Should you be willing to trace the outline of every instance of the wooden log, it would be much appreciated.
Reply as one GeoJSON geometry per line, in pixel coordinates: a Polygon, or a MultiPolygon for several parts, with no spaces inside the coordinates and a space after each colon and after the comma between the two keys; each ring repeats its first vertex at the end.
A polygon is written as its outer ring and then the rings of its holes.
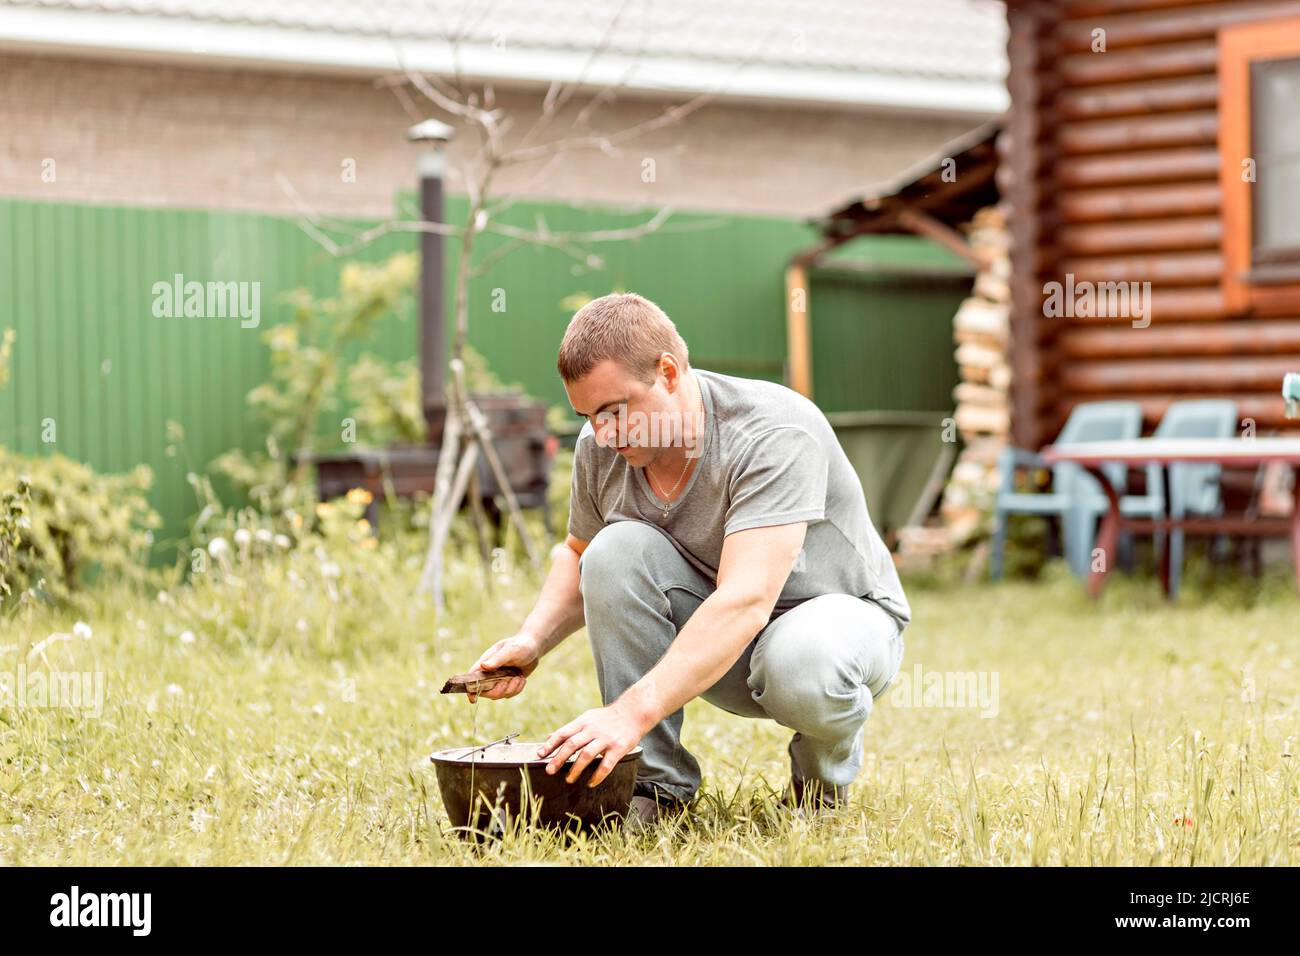
{"type": "Polygon", "coordinates": [[[988,468],[981,464],[967,459],[958,462],[954,467],[951,474],[951,479],[954,483],[977,486],[982,485],[986,479],[988,468]]]}
{"type": "Polygon", "coordinates": [[[958,346],[970,344],[984,348],[996,350],[1005,355],[1010,335],[997,336],[977,331],[954,329],[954,344],[958,346]]]}
{"type": "Polygon", "coordinates": [[[1063,159],[1056,165],[1054,178],[1059,187],[1074,189],[1107,186],[1121,186],[1145,183],[1182,183],[1193,180],[1209,180],[1218,176],[1221,161],[1217,148],[1209,146],[1077,157],[1063,159]]]}
{"type": "MultiPolygon", "coordinates": [[[[1300,314],[1300,286],[1294,283],[1274,285],[1257,285],[1251,289],[1249,302],[1246,311],[1255,316],[1291,316],[1300,314]]],[[[1228,299],[1227,306],[1230,310],[1232,303],[1228,299]]]]}
{"type": "Polygon", "coordinates": [[[954,354],[959,365],[981,367],[990,369],[1007,361],[1004,351],[1000,348],[993,346],[970,343],[965,343],[958,346],[954,354]]]}
{"type": "Polygon", "coordinates": [[[957,511],[945,516],[947,523],[947,536],[950,543],[962,542],[974,535],[984,520],[984,512],[975,506],[957,511]]]}
{"type": "Polygon", "coordinates": [[[1073,255],[1102,255],[1132,252],[1155,252],[1169,250],[1218,249],[1222,236],[1222,223],[1217,217],[1204,216],[1174,219],[1144,220],[1130,222],[1077,224],[1064,227],[1057,233],[1057,247],[1060,252],[1073,255]]]}
{"type": "Polygon", "coordinates": [[[1143,282],[1148,281],[1165,285],[1186,286],[1207,285],[1219,282],[1222,274],[1222,256],[1217,252],[1190,252],[1145,255],[1076,257],[1060,261],[1061,275],[1073,274],[1075,282],[1143,282]]]}
{"type": "MultiPolygon", "coordinates": [[[[1190,322],[1194,323],[1215,322],[1228,316],[1221,289],[1216,286],[1192,286],[1181,288],[1169,288],[1152,285],[1148,311],[1154,326],[1158,324],[1190,322]]],[[[1131,328],[1131,323],[1127,318],[1106,315],[1094,316],[1075,315],[1062,318],[1063,328],[1074,326],[1105,325],[1131,328]]]]}
{"type": "Polygon", "coordinates": [[[955,411],[954,418],[958,429],[964,435],[968,433],[987,433],[1005,435],[1010,431],[1010,412],[1004,409],[991,409],[974,406],[962,406],[955,411]]]}
{"type": "Polygon", "coordinates": [[[1003,229],[980,228],[968,230],[968,240],[972,248],[983,255],[992,258],[1009,258],[1009,253],[1011,242],[1009,234],[1003,229]]]}
{"type": "Polygon", "coordinates": [[[1056,27],[1056,13],[1040,5],[1028,7],[1013,3],[1007,7],[1010,110],[1005,117],[1003,131],[996,142],[999,156],[997,183],[1005,200],[1012,243],[1011,257],[1016,269],[1011,284],[1012,347],[1009,361],[1013,369],[1012,395],[1015,443],[1032,448],[1040,443],[1048,398],[1043,389],[1044,372],[1051,356],[1042,351],[1041,292],[1034,266],[1044,227],[1040,214],[1046,199],[1040,174],[1050,158],[1044,149],[1043,102],[1056,94],[1060,80],[1043,74],[1048,58],[1057,55],[1047,37],[1056,27]]]}
{"type": "Polygon", "coordinates": [[[973,290],[975,295],[987,302],[1002,305],[1010,305],[1010,283],[1008,279],[995,275],[990,271],[985,270],[978,273],[975,279],[973,290]]]}
{"type": "Polygon", "coordinates": [[[1064,52],[1085,52],[1093,49],[1095,28],[1105,29],[1106,51],[1146,45],[1198,40],[1212,37],[1223,27],[1235,24],[1300,14],[1300,0],[1231,0],[1231,2],[1190,6],[1180,5],[1174,9],[1109,17],[1105,19],[1089,16],[1063,21],[1054,28],[1053,37],[1064,52]]]}
{"type": "Polygon", "coordinates": [[[991,303],[978,299],[971,298],[964,301],[954,316],[954,330],[985,335],[998,340],[1004,340],[1009,333],[1010,310],[1008,305],[991,303]]]}
{"type": "Polygon", "coordinates": [[[1217,44],[1211,40],[1200,40],[1184,43],[1170,44],[1128,51],[1116,51],[1101,55],[1091,52],[1074,54],[1062,58],[1058,67],[1061,78],[1068,86],[1077,87],[1214,73],[1217,67],[1217,44]]]}
{"type": "Polygon", "coordinates": [[[1280,383],[1287,372],[1300,368],[1300,354],[1279,356],[1239,356],[1198,359],[1189,357],[1136,359],[1095,359],[1085,362],[1066,363],[1062,368],[1061,385],[1065,391],[1075,394],[1106,394],[1119,392],[1187,394],[1199,394],[1211,385],[1218,391],[1260,392],[1270,389],[1280,392],[1280,383]]]}
{"type": "Polygon", "coordinates": [[[1185,8],[1198,4],[1206,4],[1223,3],[1223,0],[1068,0],[1064,5],[1064,15],[1072,19],[1087,17],[1107,16],[1117,14],[1126,14],[1172,8],[1185,8]]]}
{"type": "Polygon", "coordinates": [[[1210,75],[1186,77],[1168,80],[1156,80],[1064,91],[1059,98],[1051,118],[1060,121],[1092,120],[1130,115],[1139,116],[1155,113],[1211,109],[1218,105],[1218,78],[1210,75]]]}
{"type": "MultiPolygon", "coordinates": [[[[982,350],[996,350],[999,355],[1006,356],[1009,342],[992,340],[984,337],[969,337],[971,333],[962,333],[960,338],[955,339],[957,348],[972,347],[982,350]]],[[[1000,362],[992,362],[984,360],[969,364],[957,363],[961,369],[978,370],[978,381],[989,381],[993,371],[1000,364],[1006,364],[1005,356],[1000,362]]],[[[954,361],[957,354],[954,350],[954,361]]]]}
{"type": "Polygon", "coordinates": [[[901,226],[917,235],[927,238],[944,247],[978,267],[984,264],[970,245],[957,230],[926,212],[906,206],[898,214],[898,221],[901,226]]]}
{"type": "Polygon", "coordinates": [[[1012,373],[1009,365],[998,365],[990,369],[988,373],[988,383],[999,390],[1005,391],[1009,391],[1012,379],[1012,373]]]}
{"type": "Polygon", "coordinates": [[[1120,119],[1062,123],[1057,127],[1056,144],[1061,156],[1068,156],[1187,146],[1215,145],[1219,126],[1217,111],[1202,110],[1145,117],[1140,122],[1130,117],[1120,119]]]}
{"type": "Polygon", "coordinates": [[[1112,187],[1066,192],[1057,198],[1056,211],[1062,223],[1108,221],[1119,219],[1142,219],[1186,215],[1218,214],[1221,192],[1217,181],[1207,181],[1172,185],[1151,185],[1139,187],[1112,187]]]}
{"type": "Polygon", "coordinates": [[[995,437],[988,436],[976,438],[968,442],[962,452],[959,461],[964,462],[969,461],[983,467],[990,467],[996,465],[1001,450],[1006,443],[995,437]]]}
{"type": "Polygon", "coordinates": [[[994,388],[972,382],[962,382],[954,387],[953,394],[954,401],[962,406],[971,405],[983,408],[1003,410],[1009,410],[1008,403],[1008,396],[1003,392],[994,388]]]}
{"type": "Polygon", "coordinates": [[[1300,319],[1292,321],[1252,320],[1220,323],[1209,326],[1194,324],[1160,324],[1154,320],[1150,328],[1139,330],[1129,327],[1107,328],[1072,328],[1064,332],[1060,341],[1061,352],[1067,361],[1106,358],[1127,358],[1161,356],[1198,356],[1300,353],[1300,319]]]}

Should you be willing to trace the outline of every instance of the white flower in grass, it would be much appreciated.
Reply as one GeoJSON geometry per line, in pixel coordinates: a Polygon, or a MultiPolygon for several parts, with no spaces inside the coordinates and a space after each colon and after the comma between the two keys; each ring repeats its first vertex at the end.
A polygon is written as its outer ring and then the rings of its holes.
{"type": "Polygon", "coordinates": [[[247,546],[252,539],[251,533],[246,528],[239,528],[234,532],[234,536],[235,543],[241,547],[247,546]]]}
{"type": "Polygon", "coordinates": [[[323,576],[334,579],[340,577],[341,573],[340,567],[336,562],[328,561],[321,564],[321,571],[323,576]]]}
{"type": "Polygon", "coordinates": [[[308,629],[308,624],[306,620],[300,617],[296,622],[296,627],[299,632],[305,633],[308,629]]]}
{"type": "Polygon", "coordinates": [[[275,545],[283,549],[287,549],[292,545],[289,537],[283,534],[275,534],[273,540],[275,545]]]}
{"type": "Polygon", "coordinates": [[[208,551],[214,557],[220,558],[229,552],[229,544],[223,537],[215,537],[208,543],[208,551]]]}
{"type": "Polygon", "coordinates": [[[74,624],[73,631],[74,635],[84,640],[89,640],[92,636],[92,631],[89,625],[82,621],[78,621],[74,624]]]}
{"type": "Polygon", "coordinates": [[[158,603],[163,604],[168,604],[171,600],[170,596],[166,590],[159,592],[157,596],[158,603]]]}
{"type": "Polygon", "coordinates": [[[177,684],[173,683],[169,683],[166,688],[167,693],[172,696],[178,696],[183,693],[183,689],[177,684]]]}
{"type": "Polygon", "coordinates": [[[257,541],[264,544],[270,542],[272,539],[272,534],[268,529],[260,528],[255,532],[254,536],[257,541]]]}
{"type": "Polygon", "coordinates": [[[326,709],[324,703],[317,703],[312,708],[312,712],[318,716],[322,716],[326,713],[326,709]]]}
{"type": "Polygon", "coordinates": [[[195,634],[189,630],[185,630],[179,635],[179,639],[182,644],[193,644],[196,640],[195,634]]]}

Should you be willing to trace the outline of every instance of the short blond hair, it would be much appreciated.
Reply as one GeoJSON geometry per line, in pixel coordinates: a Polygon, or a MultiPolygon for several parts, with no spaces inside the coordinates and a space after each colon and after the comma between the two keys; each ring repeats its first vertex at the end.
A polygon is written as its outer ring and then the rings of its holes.
{"type": "Polygon", "coordinates": [[[580,380],[603,361],[614,360],[642,381],[653,382],[657,363],[664,352],[672,354],[684,368],[688,367],[688,348],[670,318],[653,302],[635,293],[615,293],[595,299],[577,311],[568,325],[560,347],[557,368],[563,380],[567,382],[580,380]]]}

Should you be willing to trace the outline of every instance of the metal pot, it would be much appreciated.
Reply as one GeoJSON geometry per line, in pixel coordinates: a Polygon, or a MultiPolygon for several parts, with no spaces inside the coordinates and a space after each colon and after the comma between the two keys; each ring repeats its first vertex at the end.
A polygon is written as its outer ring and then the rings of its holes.
{"type": "Polygon", "coordinates": [[[566,776],[575,756],[569,757],[565,767],[552,775],[545,772],[549,759],[535,756],[541,742],[506,742],[469,752],[463,747],[441,750],[432,754],[442,798],[452,824],[463,837],[476,839],[501,832],[515,816],[532,819],[530,800],[538,802],[537,821],[542,826],[586,831],[607,818],[617,820],[625,816],[630,805],[642,748],[638,746],[626,754],[607,777],[594,789],[586,784],[601,762],[594,759],[573,784],[567,783],[566,776]],[[471,819],[471,802],[475,811],[471,819]]]}

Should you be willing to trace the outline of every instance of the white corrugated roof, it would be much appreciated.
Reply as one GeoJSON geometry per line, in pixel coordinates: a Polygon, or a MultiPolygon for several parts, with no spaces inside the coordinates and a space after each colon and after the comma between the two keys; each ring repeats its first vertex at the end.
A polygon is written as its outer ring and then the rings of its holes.
{"type": "Polygon", "coordinates": [[[262,62],[298,68],[318,67],[375,72],[393,70],[403,63],[426,71],[451,71],[452,36],[458,38],[460,71],[476,79],[535,83],[582,78],[596,84],[621,82],[634,89],[685,92],[713,90],[736,97],[993,115],[1006,107],[1005,10],[999,0],[627,0],[223,0],[0,0],[0,43],[67,50],[90,49],[148,57],[262,62]],[[603,53],[588,66],[591,51],[604,43],[603,53]]]}

